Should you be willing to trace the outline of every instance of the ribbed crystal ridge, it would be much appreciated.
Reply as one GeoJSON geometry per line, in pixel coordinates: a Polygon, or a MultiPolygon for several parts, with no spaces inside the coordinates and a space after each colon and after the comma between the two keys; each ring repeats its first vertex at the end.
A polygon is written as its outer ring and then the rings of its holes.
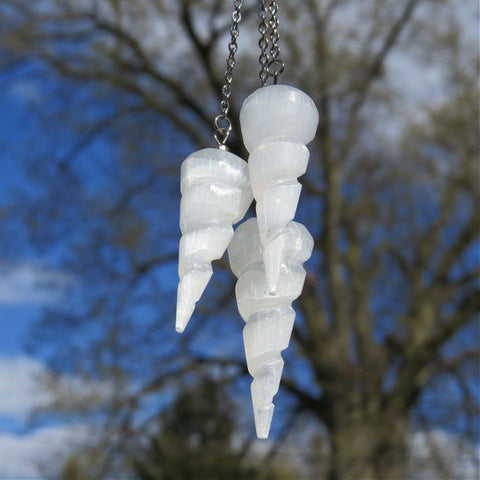
{"type": "Polygon", "coordinates": [[[309,152],[306,145],[314,138],[319,120],[318,111],[312,99],[302,91],[291,86],[279,85],[272,85],[255,90],[244,102],[240,112],[240,119],[243,141],[250,154],[248,163],[250,179],[256,204],[256,210],[261,240],[265,248],[264,257],[269,292],[275,294],[279,287],[281,264],[276,261],[277,255],[276,248],[269,246],[283,231],[288,223],[294,219],[301,190],[301,186],[297,178],[305,173],[309,158],[309,152]]]}
{"type": "Polygon", "coordinates": [[[179,246],[179,260],[178,271],[180,280],[177,293],[176,328],[177,332],[183,332],[192,316],[196,303],[202,295],[212,275],[212,261],[222,257],[233,235],[233,225],[242,219],[253,199],[249,179],[247,162],[235,155],[220,149],[207,148],[189,155],[181,165],[181,187],[180,226],[182,234],[179,246]]]}
{"type": "Polygon", "coordinates": [[[248,369],[253,379],[251,391],[256,430],[258,438],[268,438],[274,409],[273,398],[279,388],[284,362],[280,353],[288,347],[295,318],[295,312],[290,304],[301,295],[306,274],[302,264],[312,255],[313,239],[305,227],[297,222],[289,222],[275,240],[274,247],[274,259],[282,265],[278,279],[278,288],[275,296],[271,295],[267,287],[264,262],[264,250],[256,218],[251,218],[238,227],[228,248],[228,255],[232,271],[238,279],[236,286],[236,295],[239,311],[246,324],[243,331],[244,345],[248,369]]]}

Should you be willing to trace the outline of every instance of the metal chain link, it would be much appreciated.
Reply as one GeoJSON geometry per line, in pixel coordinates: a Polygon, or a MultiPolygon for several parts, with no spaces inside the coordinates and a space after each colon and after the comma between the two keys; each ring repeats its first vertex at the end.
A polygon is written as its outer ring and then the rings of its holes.
{"type": "Polygon", "coordinates": [[[258,15],[261,19],[258,29],[261,35],[258,44],[260,48],[260,54],[259,58],[260,68],[259,76],[262,86],[266,86],[269,74],[268,70],[269,60],[269,56],[267,52],[268,46],[268,39],[267,35],[268,31],[268,25],[266,21],[268,14],[267,5],[267,0],[259,0],[260,5],[258,15]]]}
{"type": "Polygon", "coordinates": [[[225,82],[221,90],[222,98],[220,105],[221,113],[214,119],[215,132],[214,137],[220,149],[227,150],[226,142],[232,130],[232,125],[228,115],[230,107],[231,86],[233,78],[233,69],[235,65],[235,54],[238,49],[237,39],[239,35],[239,24],[242,18],[241,11],[243,6],[243,2],[239,0],[233,0],[234,9],[232,16],[232,24],[230,30],[231,38],[228,47],[228,55],[226,59],[226,69],[224,77],[225,82]]]}
{"type": "Polygon", "coordinates": [[[285,66],[284,62],[280,58],[280,49],[278,44],[280,37],[278,30],[279,23],[278,16],[278,11],[279,7],[276,0],[271,0],[268,9],[270,14],[269,25],[270,34],[269,36],[271,44],[270,53],[270,60],[268,64],[268,74],[273,77],[274,84],[277,84],[279,76],[283,73],[285,66]]]}
{"type": "Polygon", "coordinates": [[[260,67],[260,71],[259,75],[262,86],[267,86],[268,76],[273,77],[273,83],[277,85],[278,78],[283,72],[285,68],[285,64],[280,58],[280,53],[279,42],[280,36],[278,30],[279,23],[278,14],[279,6],[277,0],[259,0],[259,7],[258,14],[260,18],[260,24],[258,29],[261,35],[258,44],[260,48],[260,54],[259,59],[260,67]],[[268,51],[269,44],[271,45],[268,51]]]}

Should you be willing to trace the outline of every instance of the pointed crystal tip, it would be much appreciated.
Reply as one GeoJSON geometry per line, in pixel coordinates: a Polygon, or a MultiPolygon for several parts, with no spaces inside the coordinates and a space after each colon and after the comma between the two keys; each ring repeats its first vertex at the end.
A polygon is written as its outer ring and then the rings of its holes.
{"type": "Polygon", "coordinates": [[[255,422],[257,437],[260,439],[266,439],[268,438],[272,420],[273,417],[274,405],[272,402],[270,405],[257,408],[254,412],[255,422]]]}
{"type": "Polygon", "coordinates": [[[177,312],[177,316],[175,328],[176,332],[181,333],[183,333],[190,319],[190,316],[180,315],[177,312]]]}
{"type": "Polygon", "coordinates": [[[183,333],[193,313],[195,306],[195,302],[191,302],[189,298],[187,298],[183,295],[179,295],[178,298],[176,314],[176,321],[175,328],[178,333],[183,333]]]}
{"type": "Polygon", "coordinates": [[[200,299],[212,275],[212,268],[210,264],[205,264],[187,271],[181,279],[178,286],[177,295],[176,322],[176,330],[181,333],[186,327],[194,311],[196,302],[200,299]]]}

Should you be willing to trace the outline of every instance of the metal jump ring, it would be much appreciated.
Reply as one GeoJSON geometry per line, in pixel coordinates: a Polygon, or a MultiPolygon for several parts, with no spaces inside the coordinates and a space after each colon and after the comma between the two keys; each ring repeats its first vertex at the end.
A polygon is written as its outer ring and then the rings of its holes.
{"type": "Polygon", "coordinates": [[[232,127],[230,119],[225,115],[227,114],[221,114],[216,117],[214,121],[215,127],[218,131],[223,132],[221,133],[226,132],[230,133],[232,127]]]}
{"type": "Polygon", "coordinates": [[[214,135],[215,140],[219,146],[225,145],[226,142],[230,134],[232,129],[232,125],[230,120],[225,114],[221,114],[216,117],[214,121],[216,132],[214,135]]]}
{"type": "Polygon", "coordinates": [[[273,77],[275,79],[282,74],[285,68],[285,65],[283,61],[279,59],[272,59],[268,64],[267,70],[269,75],[273,77]]]}

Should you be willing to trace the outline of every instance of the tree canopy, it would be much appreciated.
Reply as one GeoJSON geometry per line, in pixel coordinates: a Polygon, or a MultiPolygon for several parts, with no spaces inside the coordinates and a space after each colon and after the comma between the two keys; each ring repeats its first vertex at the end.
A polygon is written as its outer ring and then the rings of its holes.
{"type": "MultiPolygon", "coordinates": [[[[408,438],[412,431],[444,430],[478,441],[478,312],[480,308],[478,184],[478,53],[472,39],[472,20],[478,13],[474,2],[415,0],[308,0],[304,2],[280,2],[280,47],[287,66],[280,82],[300,87],[314,99],[321,115],[304,185],[297,218],[313,233],[315,245],[303,293],[296,305],[297,318],[280,391],[269,460],[275,456],[284,441],[294,442],[310,461],[318,441],[326,453],[324,462],[311,461],[310,476],[345,479],[402,478],[409,472],[408,438]]],[[[19,158],[36,188],[1,209],[4,251],[20,252],[28,246],[74,277],[66,308],[46,310],[30,337],[30,349],[48,360],[53,374],[47,384],[57,398],[51,411],[103,425],[93,447],[104,452],[90,467],[102,476],[119,470],[152,423],[144,419],[162,418],[168,431],[169,417],[164,403],[173,392],[180,392],[172,413],[190,405],[188,379],[208,374],[235,392],[238,415],[248,412],[249,394],[241,341],[242,324],[234,303],[234,280],[224,259],[214,264],[214,277],[186,333],[179,337],[174,331],[180,163],[190,151],[213,145],[213,118],[218,113],[231,3],[212,0],[58,1],[5,0],[0,8],[0,46],[10,70],[32,64],[46,101],[36,113],[48,142],[19,158]],[[89,389],[64,388],[71,376],[84,379],[89,389]]],[[[245,2],[232,90],[233,152],[247,159],[239,134],[238,113],[242,100],[258,86],[256,2],[245,2]]],[[[214,433],[212,441],[228,444],[230,432],[222,432],[222,408],[214,414],[203,410],[200,416],[214,433]]],[[[241,438],[253,435],[253,419],[236,427],[241,438]]],[[[189,478],[187,474],[162,472],[143,478],[189,478]]],[[[189,432],[191,423],[175,423],[174,435],[189,432]]],[[[158,455],[163,446],[154,440],[151,447],[158,455]]]]}

